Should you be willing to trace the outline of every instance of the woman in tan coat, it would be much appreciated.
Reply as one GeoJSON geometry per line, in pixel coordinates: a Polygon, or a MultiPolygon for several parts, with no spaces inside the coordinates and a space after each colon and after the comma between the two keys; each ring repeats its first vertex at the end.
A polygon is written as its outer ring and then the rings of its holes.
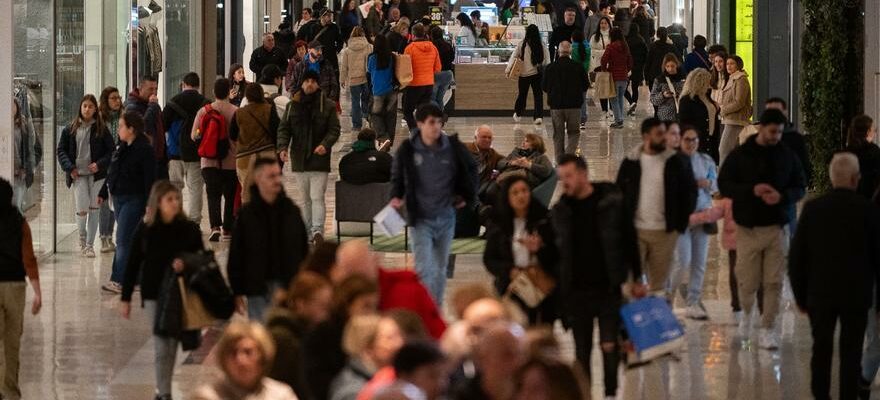
{"type": "Polygon", "coordinates": [[[749,124],[752,112],[752,100],[748,75],[743,69],[744,63],[740,56],[732,55],[726,60],[726,67],[729,77],[721,93],[720,111],[723,128],[719,150],[721,165],[730,152],[737,147],[742,129],[749,124]]]}
{"type": "Polygon", "coordinates": [[[339,64],[340,70],[340,82],[343,89],[349,89],[351,97],[351,110],[352,132],[359,132],[363,126],[363,112],[369,112],[371,93],[368,85],[367,72],[367,60],[374,47],[368,42],[361,27],[357,26],[352,29],[346,48],[342,50],[339,64]]]}

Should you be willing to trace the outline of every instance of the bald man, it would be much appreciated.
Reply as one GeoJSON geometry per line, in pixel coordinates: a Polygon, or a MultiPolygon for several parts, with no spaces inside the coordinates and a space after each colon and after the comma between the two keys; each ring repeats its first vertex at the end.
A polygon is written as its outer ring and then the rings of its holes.
{"type": "Polygon", "coordinates": [[[526,361],[527,349],[526,335],[524,330],[521,326],[508,322],[497,322],[488,326],[478,339],[474,351],[473,357],[477,371],[476,375],[461,382],[455,389],[451,398],[458,399],[512,399],[516,389],[516,381],[512,378],[526,361]]]}
{"type": "Polygon", "coordinates": [[[866,368],[859,377],[863,346],[869,309],[879,301],[880,291],[874,294],[874,288],[880,285],[880,211],[877,206],[856,192],[860,176],[858,159],[851,153],[838,153],[833,157],[829,169],[833,190],[805,204],[789,253],[789,277],[798,308],[809,316],[813,340],[811,367],[812,376],[811,387],[813,396],[818,399],[830,399],[831,367],[835,328],[839,320],[841,326],[839,342],[840,376],[839,399],[855,399],[860,389],[865,390],[866,398],[870,395],[870,384],[877,371],[876,359],[879,355],[875,309],[870,312],[873,325],[867,331],[869,343],[865,360],[866,368]]]}
{"type": "Polygon", "coordinates": [[[411,269],[397,269],[391,270],[382,268],[379,255],[373,252],[365,240],[352,240],[343,243],[337,250],[336,263],[329,273],[329,277],[334,284],[338,284],[351,275],[359,274],[377,281],[380,289],[379,310],[406,309],[418,314],[431,336],[438,340],[446,329],[446,324],[432,298],[416,273],[411,269]]]}
{"type": "Polygon", "coordinates": [[[503,159],[503,156],[495,151],[492,147],[494,133],[492,129],[489,125],[481,125],[475,130],[474,137],[474,141],[465,144],[468,150],[477,162],[481,188],[486,184],[494,180],[494,175],[493,170],[495,170],[499,161],[503,159]]]}
{"type": "Polygon", "coordinates": [[[563,40],[559,45],[559,57],[545,68],[542,90],[548,94],[548,102],[550,106],[553,129],[553,140],[556,160],[565,153],[572,154],[576,153],[580,136],[580,110],[583,103],[588,86],[588,80],[583,71],[583,66],[571,59],[571,43],[563,40]]]}

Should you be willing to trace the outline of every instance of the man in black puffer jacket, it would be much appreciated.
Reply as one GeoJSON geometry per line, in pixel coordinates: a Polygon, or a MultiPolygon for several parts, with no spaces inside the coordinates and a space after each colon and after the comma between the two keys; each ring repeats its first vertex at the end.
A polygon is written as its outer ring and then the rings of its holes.
{"type": "Polygon", "coordinates": [[[643,296],[646,288],[640,283],[641,271],[636,236],[632,221],[628,216],[622,191],[612,183],[590,183],[586,160],[572,154],[566,154],[559,159],[558,174],[564,193],[552,211],[552,220],[556,235],[556,246],[559,252],[559,282],[560,310],[565,325],[573,330],[577,359],[589,377],[593,332],[593,319],[598,318],[604,369],[605,396],[616,396],[618,368],[620,361],[619,336],[621,324],[620,309],[623,297],[621,286],[631,279],[633,296],[643,296]]]}
{"type": "Polygon", "coordinates": [[[308,253],[308,242],[305,224],[302,218],[300,209],[284,193],[281,178],[281,168],[276,159],[261,158],[256,160],[253,169],[255,185],[251,187],[251,200],[240,209],[233,231],[228,260],[228,278],[236,299],[236,307],[239,313],[244,313],[246,296],[249,319],[262,321],[276,290],[285,290],[308,253]]]}
{"type": "Polygon", "coordinates": [[[200,78],[195,72],[188,72],[183,78],[181,84],[182,91],[167,102],[163,116],[163,125],[167,133],[166,153],[169,159],[169,180],[182,191],[185,186],[188,199],[187,215],[195,223],[200,223],[202,216],[202,198],[204,191],[204,180],[202,176],[198,145],[192,138],[191,133],[195,117],[199,110],[211,102],[199,92],[200,78]]]}
{"type": "MultiPolygon", "coordinates": [[[[570,57],[572,49],[570,41],[562,41],[559,46],[559,58],[547,66],[544,75],[542,86],[543,91],[548,94],[548,102],[550,106],[553,126],[553,137],[555,154],[557,158],[567,153],[572,155],[576,151],[580,136],[580,112],[589,84],[582,65],[574,61],[570,57]],[[566,146],[566,136],[569,142],[566,146]]],[[[539,115],[535,120],[536,124],[541,124],[541,119],[539,115]]]]}

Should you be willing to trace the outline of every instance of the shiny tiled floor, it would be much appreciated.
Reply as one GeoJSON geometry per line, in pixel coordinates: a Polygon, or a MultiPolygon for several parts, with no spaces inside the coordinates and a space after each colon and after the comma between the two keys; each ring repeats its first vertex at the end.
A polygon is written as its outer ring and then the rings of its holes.
{"type": "MultiPolygon", "coordinates": [[[[80,259],[73,251],[74,242],[68,239],[59,248],[59,254],[42,261],[41,270],[44,292],[44,310],[39,316],[26,316],[22,357],[21,378],[25,399],[151,399],[153,380],[151,330],[145,314],[136,309],[131,320],[122,320],[116,311],[117,300],[100,292],[99,287],[109,277],[111,255],[101,255],[95,260],[80,259]]],[[[807,321],[786,302],[778,325],[783,337],[781,350],[773,352],[757,350],[754,345],[735,340],[729,305],[727,262],[713,239],[705,286],[705,302],[712,318],[707,323],[687,322],[687,344],[677,361],[663,361],[635,370],[621,370],[621,399],[804,399],[809,397],[809,361],[811,341],[807,321]]],[[[598,109],[591,109],[591,121],[580,143],[582,154],[588,157],[593,180],[613,179],[623,153],[638,142],[635,118],[628,119],[624,130],[609,131],[598,109]]],[[[514,125],[509,118],[452,118],[446,128],[468,139],[477,125],[487,123],[494,127],[496,149],[505,155],[530,131],[541,133],[549,141],[550,122],[539,128],[531,124],[514,125]]],[[[184,399],[196,385],[209,380],[216,372],[207,346],[198,355],[180,354],[174,380],[175,398],[184,399]]],[[[450,280],[450,287],[473,281],[488,282],[488,277],[477,254],[458,257],[456,276],[450,280]]],[[[594,354],[593,364],[597,374],[593,388],[593,398],[602,398],[599,354],[594,354]]],[[[388,254],[385,263],[400,268],[412,261],[406,255],[388,254]]],[[[327,232],[332,235],[333,186],[329,184],[327,232]]],[[[567,354],[573,358],[572,340],[558,326],[567,354]]],[[[299,200],[292,177],[286,175],[287,192],[299,200]]],[[[226,244],[212,244],[224,264],[226,244]]],[[[346,130],[342,141],[335,147],[336,152],[353,138],[346,130]]],[[[637,115],[644,116],[648,111],[644,104],[637,115]]],[[[344,117],[343,126],[351,126],[344,117]]],[[[330,181],[337,180],[335,170],[330,181]]],[[[405,134],[400,128],[398,137],[405,134]]]]}

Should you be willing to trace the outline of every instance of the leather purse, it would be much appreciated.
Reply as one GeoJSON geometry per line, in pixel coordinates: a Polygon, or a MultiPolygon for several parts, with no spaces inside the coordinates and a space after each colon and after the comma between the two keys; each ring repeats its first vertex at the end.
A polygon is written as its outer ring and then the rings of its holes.
{"type": "Polygon", "coordinates": [[[525,268],[513,279],[508,287],[506,295],[515,295],[529,307],[534,308],[538,306],[556,287],[556,280],[538,266],[530,266],[525,268]]]}

